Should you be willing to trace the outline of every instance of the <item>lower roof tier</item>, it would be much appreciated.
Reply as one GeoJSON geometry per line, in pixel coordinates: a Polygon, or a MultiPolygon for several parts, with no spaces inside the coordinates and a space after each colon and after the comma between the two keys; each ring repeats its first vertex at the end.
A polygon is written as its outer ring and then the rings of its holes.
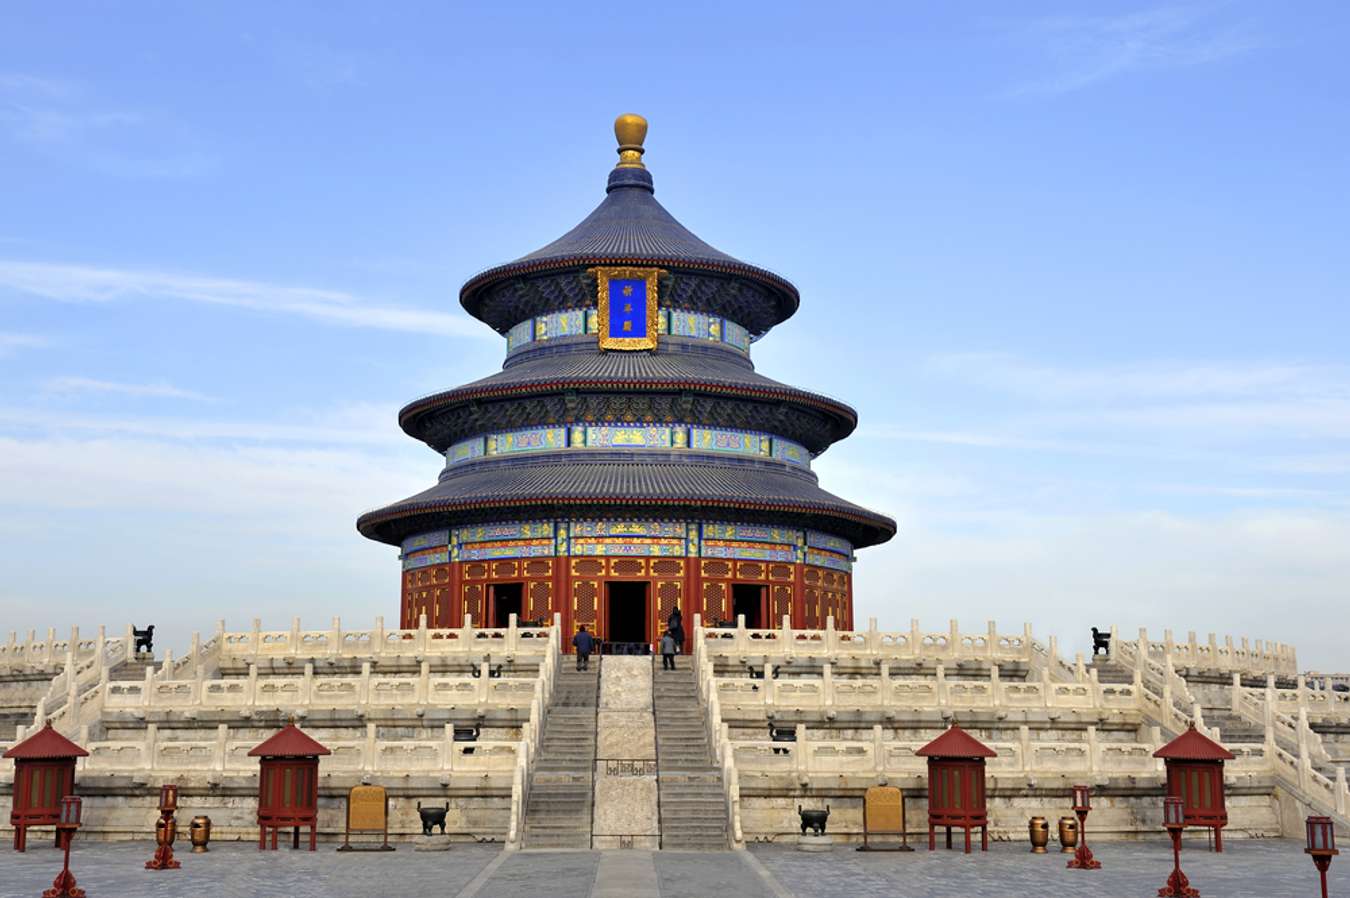
{"type": "Polygon", "coordinates": [[[748,360],[728,351],[709,352],[684,341],[655,352],[601,352],[588,345],[510,363],[500,372],[461,387],[423,397],[402,408],[398,421],[405,432],[442,452],[455,442],[494,429],[580,421],[629,421],[658,424],[691,419],[713,426],[766,430],[787,436],[816,454],[851,433],[857,422],[856,413],[846,404],[822,395],[794,388],[758,374],[748,360]]]}
{"type": "Polygon", "coordinates": [[[897,531],[894,520],[830,494],[819,487],[814,474],[778,463],[709,458],[634,459],[630,453],[614,452],[577,457],[576,453],[557,453],[530,458],[492,459],[445,471],[438,485],[394,504],[361,515],[356,525],[365,537],[397,546],[409,536],[448,525],[516,516],[597,516],[606,514],[671,515],[788,523],[838,534],[860,548],[889,540],[897,531]]]}

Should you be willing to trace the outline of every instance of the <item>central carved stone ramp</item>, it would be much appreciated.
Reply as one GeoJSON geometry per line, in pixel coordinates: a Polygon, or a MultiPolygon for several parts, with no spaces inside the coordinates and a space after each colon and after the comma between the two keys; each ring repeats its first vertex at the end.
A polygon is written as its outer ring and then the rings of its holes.
{"type": "Polygon", "coordinates": [[[524,847],[532,848],[590,849],[594,786],[593,779],[596,751],[596,721],[600,658],[592,659],[590,670],[577,672],[567,657],[560,669],[546,717],[538,757],[535,763],[525,812],[524,847]]]}
{"type": "Polygon", "coordinates": [[[700,701],[691,660],[686,656],[679,656],[676,663],[684,665],[675,671],[661,670],[659,659],[654,659],[653,696],[658,767],[659,813],[662,849],[715,850],[730,848],[725,794],[721,772],[713,756],[707,733],[704,709],[700,701]]]}

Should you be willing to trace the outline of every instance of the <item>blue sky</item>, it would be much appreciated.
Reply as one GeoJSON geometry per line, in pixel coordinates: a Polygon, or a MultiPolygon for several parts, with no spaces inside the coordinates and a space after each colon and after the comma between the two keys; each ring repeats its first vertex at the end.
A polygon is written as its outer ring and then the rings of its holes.
{"type": "Polygon", "coordinates": [[[375,613],[397,617],[397,552],[355,534],[358,513],[432,484],[439,460],[396,428],[395,411],[410,398],[480,377],[500,365],[505,342],[459,311],[456,289],[475,270],[518,256],[562,234],[599,202],[613,155],[612,117],[633,110],[651,119],[647,157],[660,201],[714,246],[789,276],[803,291],[802,310],[753,348],[760,372],[849,400],[861,413],[859,432],[816,462],[825,487],[896,517],[898,538],[858,556],[858,614],[894,626],[1031,622],[1078,648],[1088,624],[1229,633],[1294,642],[1306,667],[1350,666],[1341,651],[1350,587],[1350,385],[1347,227],[1346,10],[1340,3],[735,5],[292,4],[8,3],[0,17],[0,630],[156,621],[175,649],[216,619],[367,623],[375,613]]]}

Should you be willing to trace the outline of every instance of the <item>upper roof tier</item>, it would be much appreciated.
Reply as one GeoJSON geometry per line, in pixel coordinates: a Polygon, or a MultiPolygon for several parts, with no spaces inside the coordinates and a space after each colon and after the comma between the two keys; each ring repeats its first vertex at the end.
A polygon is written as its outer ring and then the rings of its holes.
{"type": "Polygon", "coordinates": [[[578,274],[595,265],[637,264],[663,267],[677,280],[682,272],[725,282],[726,308],[718,310],[716,299],[708,311],[720,312],[758,335],[791,316],[799,306],[799,292],[789,281],[765,269],[750,265],[714,248],[684,227],[654,197],[653,179],[641,160],[647,124],[640,116],[622,115],[614,123],[621,161],[609,175],[605,199],[584,220],[557,240],[512,262],[488,269],[467,280],[460,292],[460,302],[469,313],[502,332],[525,318],[521,307],[528,307],[540,291],[529,282],[539,277],[566,272],[578,274]],[[751,297],[753,308],[746,309],[746,299],[751,297]]]}

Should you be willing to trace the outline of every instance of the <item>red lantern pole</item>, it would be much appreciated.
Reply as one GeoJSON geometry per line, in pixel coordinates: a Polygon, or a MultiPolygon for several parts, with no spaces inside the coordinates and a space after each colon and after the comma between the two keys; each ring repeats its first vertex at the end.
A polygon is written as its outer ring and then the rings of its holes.
{"type": "Polygon", "coordinates": [[[1164,801],[1164,824],[1171,836],[1174,852],[1174,869],[1165,886],[1157,891],[1159,898],[1199,898],[1201,892],[1189,886],[1189,881],[1181,870],[1179,861],[1182,833],[1185,827],[1182,799],[1176,797],[1167,797],[1164,801]]]}
{"type": "Polygon", "coordinates": [[[150,870],[179,869],[182,864],[173,857],[173,843],[176,837],[176,821],[174,816],[177,806],[177,797],[178,787],[173,784],[162,785],[159,808],[161,817],[156,826],[156,837],[157,847],[154,857],[145,863],[145,868],[150,870]]]}
{"type": "Polygon", "coordinates": [[[1073,858],[1065,865],[1071,869],[1101,869],[1101,863],[1094,858],[1087,844],[1086,819],[1091,808],[1089,789],[1087,785],[1075,785],[1073,789],[1074,803],[1073,809],[1079,819],[1079,838],[1078,845],[1073,858]]]}
{"type": "Polygon", "coordinates": [[[86,892],[77,886],[76,880],[69,868],[70,849],[74,833],[80,826],[81,816],[81,798],[74,796],[67,796],[62,799],[60,818],[57,827],[58,839],[62,841],[64,850],[63,869],[54,880],[51,888],[43,891],[42,898],[85,898],[86,892]]]}
{"type": "Polygon", "coordinates": [[[1306,821],[1307,833],[1307,846],[1304,851],[1311,856],[1320,876],[1322,898],[1328,898],[1327,883],[1327,874],[1332,857],[1339,853],[1335,846],[1334,825],[1329,817],[1309,816],[1306,821]]]}

